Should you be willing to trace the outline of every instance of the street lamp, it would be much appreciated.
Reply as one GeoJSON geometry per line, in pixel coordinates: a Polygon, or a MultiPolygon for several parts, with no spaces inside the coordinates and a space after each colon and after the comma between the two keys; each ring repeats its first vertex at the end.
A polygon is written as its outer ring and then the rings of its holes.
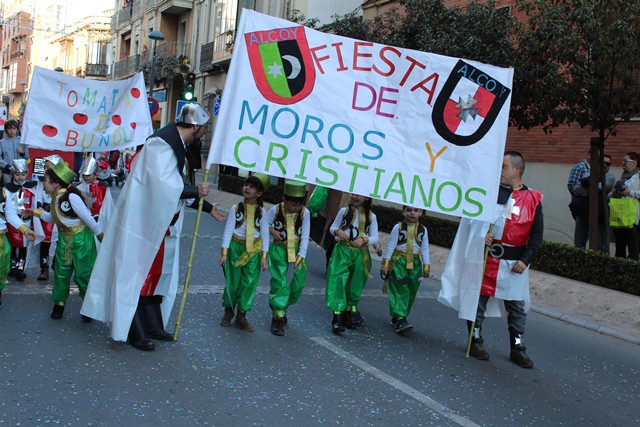
{"type": "Polygon", "coordinates": [[[149,98],[152,98],[154,86],[156,53],[156,45],[158,40],[164,40],[165,38],[164,34],[157,30],[150,32],[148,37],[153,40],[153,56],[151,64],[150,78],[149,89],[149,98]]]}

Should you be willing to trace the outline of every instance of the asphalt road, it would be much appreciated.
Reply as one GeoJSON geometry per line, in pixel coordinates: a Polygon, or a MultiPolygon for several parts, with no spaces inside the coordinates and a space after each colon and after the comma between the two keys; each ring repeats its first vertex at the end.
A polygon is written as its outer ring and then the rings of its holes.
{"type": "MultiPolygon", "coordinates": [[[[368,281],[360,307],[366,321],[360,329],[336,336],[330,332],[331,314],[324,302],[324,253],[310,247],[308,282],[300,302],[289,309],[285,337],[276,337],[269,332],[268,274],[263,272],[254,307],[248,316],[256,331],[252,333],[219,326],[223,277],[218,262],[223,224],[203,217],[193,264],[190,289],[177,343],[158,342],[155,352],[140,352],[127,344],[110,340],[107,326],[98,322],[82,324],[79,313],[81,302],[76,293],[70,297],[63,321],[49,319],[51,282],[36,282],[37,268],[33,259],[26,282],[6,285],[0,318],[0,423],[11,425],[61,424],[66,425],[315,425],[577,425],[639,425],[640,363],[639,346],[531,312],[524,337],[535,366],[527,371],[508,361],[508,336],[505,319],[488,319],[484,326],[485,344],[492,357],[487,362],[465,357],[466,327],[453,311],[435,302],[439,282],[425,280],[409,318],[415,329],[405,336],[396,335],[389,324],[388,298],[380,293],[381,281],[377,276],[368,281]]],[[[181,255],[184,279],[195,216],[193,210],[186,213],[181,255]]],[[[175,320],[180,299],[179,295],[172,315],[175,320]]]]}

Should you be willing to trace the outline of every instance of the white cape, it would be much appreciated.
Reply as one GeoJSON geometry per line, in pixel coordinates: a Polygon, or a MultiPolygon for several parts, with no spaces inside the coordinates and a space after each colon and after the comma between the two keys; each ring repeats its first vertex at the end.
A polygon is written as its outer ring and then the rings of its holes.
{"type": "MultiPolygon", "coordinates": [[[[180,198],[184,184],[177,168],[177,161],[171,147],[159,137],[149,139],[137,157],[117,202],[116,208],[109,221],[94,267],[81,311],[82,314],[110,324],[111,336],[116,341],[126,341],[131,323],[136,310],[140,291],[152,263],[174,215],[181,205],[180,198]]],[[[170,265],[173,273],[170,280],[174,285],[166,285],[166,275],[161,279],[156,294],[166,292],[162,307],[165,324],[169,317],[174,300],[178,277],[176,270],[179,264],[175,262],[170,265]]],[[[178,251],[169,248],[180,239],[178,234],[173,240],[169,238],[165,244],[170,246],[165,253],[165,258],[170,255],[177,257],[178,251]]],[[[179,233],[183,214],[172,229],[179,233]]]]}
{"type": "MultiPolygon", "coordinates": [[[[464,218],[461,221],[442,275],[441,288],[437,300],[441,303],[458,311],[458,317],[466,320],[475,321],[476,314],[484,270],[485,237],[491,223],[464,218]]],[[[501,317],[507,314],[502,300],[525,300],[525,312],[530,309],[529,272],[529,267],[521,274],[517,274],[510,271],[516,261],[512,260],[500,260],[500,265],[496,282],[496,295],[488,300],[485,316],[490,317],[501,317]]],[[[500,205],[496,205],[495,223],[499,223],[506,207],[500,205]]]]}

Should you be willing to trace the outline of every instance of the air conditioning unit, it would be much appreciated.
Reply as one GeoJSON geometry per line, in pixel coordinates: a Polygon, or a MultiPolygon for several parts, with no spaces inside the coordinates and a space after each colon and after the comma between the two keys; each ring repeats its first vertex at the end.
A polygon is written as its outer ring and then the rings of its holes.
{"type": "Polygon", "coordinates": [[[21,51],[25,51],[26,49],[26,42],[20,42],[18,46],[18,50],[21,51]]]}

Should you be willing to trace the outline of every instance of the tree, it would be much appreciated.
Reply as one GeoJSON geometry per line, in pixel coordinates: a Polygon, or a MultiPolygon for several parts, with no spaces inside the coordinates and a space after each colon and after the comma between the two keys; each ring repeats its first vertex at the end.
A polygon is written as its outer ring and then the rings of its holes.
{"type": "Polygon", "coordinates": [[[342,16],[335,16],[336,20],[328,25],[324,29],[340,35],[405,48],[470,59],[500,66],[511,66],[514,60],[515,51],[512,41],[515,34],[515,21],[506,8],[497,8],[493,0],[483,3],[471,2],[464,8],[446,7],[443,0],[399,0],[399,7],[370,21],[364,21],[355,12],[342,16]]]}
{"type": "MultiPolygon", "coordinates": [[[[640,102],[640,2],[623,0],[516,0],[518,9],[527,16],[518,29],[516,41],[518,51],[511,114],[511,123],[526,130],[539,125],[547,132],[560,125],[576,123],[583,127],[588,126],[599,135],[591,141],[590,225],[589,241],[591,249],[597,249],[597,180],[603,167],[605,140],[615,134],[616,124],[628,119],[640,102]]],[[[601,177],[602,191],[605,192],[604,177],[601,177]]],[[[606,203],[602,208],[607,212],[606,203]]],[[[604,193],[603,201],[608,200],[604,193]]]]}

